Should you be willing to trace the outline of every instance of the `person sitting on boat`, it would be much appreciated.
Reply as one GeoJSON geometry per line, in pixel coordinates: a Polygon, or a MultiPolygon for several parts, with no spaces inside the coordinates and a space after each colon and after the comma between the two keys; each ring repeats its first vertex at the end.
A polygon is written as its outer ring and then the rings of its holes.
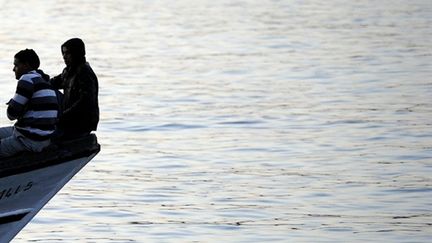
{"type": "Polygon", "coordinates": [[[72,38],[61,45],[61,51],[66,66],[61,74],[54,77],[50,81],[55,89],[63,89],[62,108],[62,113],[60,116],[58,137],[62,139],[70,139],[84,136],[89,134],[93,131],[96,131],[99,120],[98,91],[98,80],[96,75],[87,61],[85,55],[85,44],[80,38],[72,38]]]}
{"type": "Polygon", "coordinates": [[[51,137],[55,131],[58,120],[59,105],[56,93],[49,82],[49,76],[38,70],[40,63],[39,57],[33,49],[26,49],[18,52],[14,57],[14,65],[13,70],[18,81],[15,95],[7,104],[7,115],[10,120],[17,120],[14,126],[4,127],[0,128],[0,158],[9,157],[24,151],[39,152],[51,144],[51,137]]]}

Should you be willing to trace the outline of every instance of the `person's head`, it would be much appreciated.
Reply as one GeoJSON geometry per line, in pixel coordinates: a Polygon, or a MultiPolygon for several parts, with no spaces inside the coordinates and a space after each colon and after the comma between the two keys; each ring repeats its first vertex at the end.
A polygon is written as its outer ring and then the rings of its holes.
{"type": "Polygon", "coordinates": [[[33,70],[37,70],[38,69],[40,65],[40,61],[38,56],[34,50],[30,49],[24,49],[26,50],[22,50],[15,54],[14,59],[14,65],[13,70],[15,74],[16,79],[19,79],[22,75],[27,73],[33,70]]]}
{"type": "Polygon", "coordinates": [[[61,49],[64,61],[67,67],[68,66],[74,66],[85,62],[85,45],[83,41],[81,39],[77,38],[72,38],[62,44],[61,49]]]}

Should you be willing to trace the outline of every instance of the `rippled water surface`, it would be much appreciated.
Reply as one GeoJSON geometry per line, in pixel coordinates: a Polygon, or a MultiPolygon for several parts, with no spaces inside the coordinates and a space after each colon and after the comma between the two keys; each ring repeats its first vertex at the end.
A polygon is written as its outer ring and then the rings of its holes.
{"type": "MultiPolygon", "coordinates": [[[[432,233],[432,27],[432,2],[428,0],[301,1],[253,0],[247,1],[169,0],[19,1],[0,0],[0,102],[5,103],[13,94],[16,82],[12,70],[13,55],[20,49],[33,48],[40,54],[43,70],[52,75],[58,74],[63,66],[59,45],[69,38],[79,36],[86,42],[88,59],[100,79],[101,122],[97,133],[102,147],[102,152],[58,194],[12,242],[368,242],[428,242],[432,233]]],[[[0,110],[1,124],[10,125],[4,106],[0,110]]]]}

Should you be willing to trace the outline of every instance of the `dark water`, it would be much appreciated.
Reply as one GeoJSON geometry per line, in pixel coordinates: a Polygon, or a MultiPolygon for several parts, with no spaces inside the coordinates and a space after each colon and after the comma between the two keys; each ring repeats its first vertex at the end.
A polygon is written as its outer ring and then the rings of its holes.
{"type": "MultiPolygon", "coordinates": [[[[350,242],[428,242],[432,231],[432,128],[432,50],[432,2],[427,0],[401,1],[231,1],[137,1],[33,1],[0,1],[0,50],[1,98],[5,103],[14,92],[12,57],[21,48],[34,48],[40,54],[43,69],[52,76],[63,69],[59,46],[70,37],[79,36],[86,41],[88,59],[100,78],[101,123],[98,134],[103,151],[62,190],[16,238],[14,242],[350,242]]],[[[0,114],[3,124],[9,124],[3,108],[0,114]]]]}

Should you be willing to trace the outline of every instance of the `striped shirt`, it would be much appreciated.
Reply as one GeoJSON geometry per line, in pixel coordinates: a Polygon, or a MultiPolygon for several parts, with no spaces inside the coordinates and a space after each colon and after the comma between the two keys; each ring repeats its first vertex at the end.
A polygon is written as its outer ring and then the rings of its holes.
{"type": "Polygon", "coordinates": [[[49,138],[55,131],[58,120],[59,106],[56,93],[48,82],[43,79],[40,74],[35,71],[28,72],[30,73],[22,75],[18,81],[16,92],[14,96],[10,101],[8,106],[7,113],[9,119],[13,120],[17,119],[15,126],[18,132],[31,139],[36,140],[44,140],[49,138]]]}

